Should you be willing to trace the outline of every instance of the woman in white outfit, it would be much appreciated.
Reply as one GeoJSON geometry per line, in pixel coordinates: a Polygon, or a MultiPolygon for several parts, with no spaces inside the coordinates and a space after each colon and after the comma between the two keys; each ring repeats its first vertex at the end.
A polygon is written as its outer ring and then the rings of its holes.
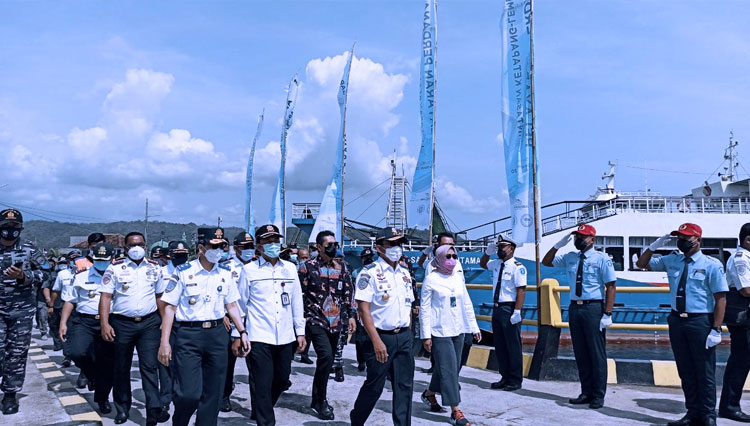
{"type": "Polygon", "coordinates": [[[454,248],[448,244],[438,247],[432,262],[433,270],[426,276],[422,287],[420,315],[421,335],[425,349],[432,352],[435,360],[435,366],[429,388],[422,393],[422,401],[435,412],[445,411],[437,402],[435,394],[440,392],[443,405],[452,407],[451,424],[465,426],[470,424],[458,407],[460,400],[458,377],[464,338],[464,333],[473,333],[478,342],[482,338],[476,320],[472,303],[462,277],[455,271],[458,257],[454,248]]]}

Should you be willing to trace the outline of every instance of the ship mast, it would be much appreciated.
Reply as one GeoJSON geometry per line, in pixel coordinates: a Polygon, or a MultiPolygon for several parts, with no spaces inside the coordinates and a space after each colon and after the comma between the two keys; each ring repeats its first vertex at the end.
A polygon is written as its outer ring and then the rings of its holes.
{"type": "Polygon", "coordinates": [[[735,168],[739,165],[736,159],[737,155],[735,149],[738,146],[739,142],[733,139],[733,131],[730,131],[729,144],[725,151],[724,159],[728,161],[728,166],[724,168],[727,173],[718,173],[721,180],[726,182],[733,183],[735,180],[735,168]]]}

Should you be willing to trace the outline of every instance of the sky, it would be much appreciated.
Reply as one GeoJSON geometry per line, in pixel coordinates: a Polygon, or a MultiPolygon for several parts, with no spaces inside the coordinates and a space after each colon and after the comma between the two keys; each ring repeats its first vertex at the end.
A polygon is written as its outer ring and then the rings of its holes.
{"type": "MultiPolygon", "coordinates": [[[[382,226],[387,197],[390,160],[395,156],[399,170],[411,180],[420,145],[418,88],[422,1],[141,1],[85,2],[5,1],[0,4],[0,144],[5,164],[0,175],[0,205],[19,206],[27,218],[79,222],[143,219],[147,197],[151,220],[212,223],[220,216],[226,226],[243,223],[245,168],[258,117],[265,109],[265,122],[256,152],[253,206],[258,224],[267,218],[279,164],[279,144],[286,86],[296,72],[301,82],[294,123],[288,138],[287,181],[288,216],[293,202],[319,202],[330,176],[340,122],[336,95],[347,52],[356,41],[347,115],[346,217],[382,226]]],[[[750,155],[750,77],[750,3],[736,0],[711,8],[702,1],[630,1],[536,0],[534,16],[536,123],[542,203],[585,199],[599,187],[609,160],[618,162],[616,187],[624,192],[647,189],[669,195],[685,195],[705,180],[714,181],[731,131],[739,142],[740,162],[750,155]]],[[[455,231],[509,215],[500,122],[500,1],[440,0],[438,6],[436,194],[455,231]]]]}

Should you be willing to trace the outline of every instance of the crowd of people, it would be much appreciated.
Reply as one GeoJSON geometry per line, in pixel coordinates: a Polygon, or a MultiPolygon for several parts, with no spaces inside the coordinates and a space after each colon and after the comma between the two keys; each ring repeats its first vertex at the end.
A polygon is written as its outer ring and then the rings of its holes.
{"type": "MultiPolygon", "coordinates": [[[[92,390],[100,413],[115,412],[115,424],[127,422],[132,409],[131,366],[136,351],[145,401],[147,426],[170,421],[176,425],[187,425],[195,415],[195,425],[216,425],[219,411],[230,412],[236,360],[243,357],[248,366],[251,416],[259,425],[276,425],[274,406],[291,384],[289,379],[295,352],[303,363],[312,363],[306,352],[313,347],[316,357],[310,406],[322,421],[337,418],[327,396],[329,377],[343,382],[342,351],[350,339],[356,346],[358,369],[367,373],[349,416],[352,426],[364,425],[382,394],[387,379],[392,383],[392,424],[410,425],[416,354],[429,354],[432,363],[430,384],[421,390],[421,399],[434,413],[450,408],[450,423],[463,426],[471,424],[461,410],[459,375],[472,344],[482,340],[452,234],[439,234],[417,262],[427,273],[419,290],[413,268],[402,249],[408,238],[394,228],[381,229],[372,246],[360,250],[361,267],[351,271],[334,232],[322,230],[308,249],[293,249],[281,243],[283,236],[274,224],[259,226],[252,235],[243,231],[230,242],[222,228],[198,228],[194,254],[184,240],[150,250],[141,232],[126,234],[121,258],[101,233],[90,234],[86,253],[75,250],[63,257],[49,258],[32,246],[21,243],[22,215],[14,208],[0,211],[0,252],[3,272],[0,287],[0,357],[2,364],[2,413],[11,415],[19,410],[16,394],[22,387],[34,315],[44,335],[48,328],[56,349],[81,370],[77,385],[92,390]]],[[[638,259],[637,267],[668,273],[672,300],[669,335],[686,400],[687,415],[670,425],[716,424],[715,346],[720,343],[727,298],[734,300],[726,311],[732,342],[718,415],[750,422],[738,403],[750,365],[750,339],[746,322],[750,282],[750,223],[740,230],[740,246],[727,264],[728,283],[721,262],[700,253],[701,227],[689,223],[655,241],[638,259]],[[672,236],[677,238],[678,252],[652,257],[672,236]]],[[[596,229],[583,224],[560,240],[542,259],[543,265],[566,269],[570,285],[570,330],[582,393],[568,402],[596,409],[603,407],[607,381],[606,329],[611,326],[616,290],[612,259],[594,248],[596,229]],[[563,255],[557,253],[573,240],[576,250],[563,255]]],[[[522,388],[521,325],[528,271],[515,257],[517,242],[504,235],[488,245],[479,265],[493,273],[493,339],[501,378],[489,388],[512,392],[522,388]]]]}

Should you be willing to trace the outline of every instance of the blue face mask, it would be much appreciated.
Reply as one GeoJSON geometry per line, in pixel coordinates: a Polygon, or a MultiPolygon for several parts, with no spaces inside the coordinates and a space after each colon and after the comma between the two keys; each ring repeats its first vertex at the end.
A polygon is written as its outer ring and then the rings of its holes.
{"type": "Polygon", "coordinates": [[[93,263],[93,267],[98,271],[105,271],[107,268],[111,263],[111,261],[107,260],[94,260],[93,263]]]}
{"type": "Polygon", "coordinates": [[[267,257],[272,258],[277,258],[280,256],[281,248],[281,244],[279,243],[269,243],[263,245],[264,253],[267,257]]]}
{"type": "Polygon", "coordinates": [[[73,261],[69,262],[70,269],[71,268],[75,268],[76,266],[74,261],[73,261]]]}
{"type": "Polygon", "coordinates": [[[293,254],[290,257],[291,261],[295,263],[297,263],[298,259],[297,255],[293,254]]]}
{"type": "Polygon", "coordinates": [[[246,249],[240,251],[239,256],[243,261],[248,262],[254,257],[255,253],[255,249],[246,249]]]}
{"type": "Polygon", "coordinates": [[[222,253],[220,260],[220,262],[226,261],[229,257],[229,252],[226,252],[226,251],[222,253]]]}

